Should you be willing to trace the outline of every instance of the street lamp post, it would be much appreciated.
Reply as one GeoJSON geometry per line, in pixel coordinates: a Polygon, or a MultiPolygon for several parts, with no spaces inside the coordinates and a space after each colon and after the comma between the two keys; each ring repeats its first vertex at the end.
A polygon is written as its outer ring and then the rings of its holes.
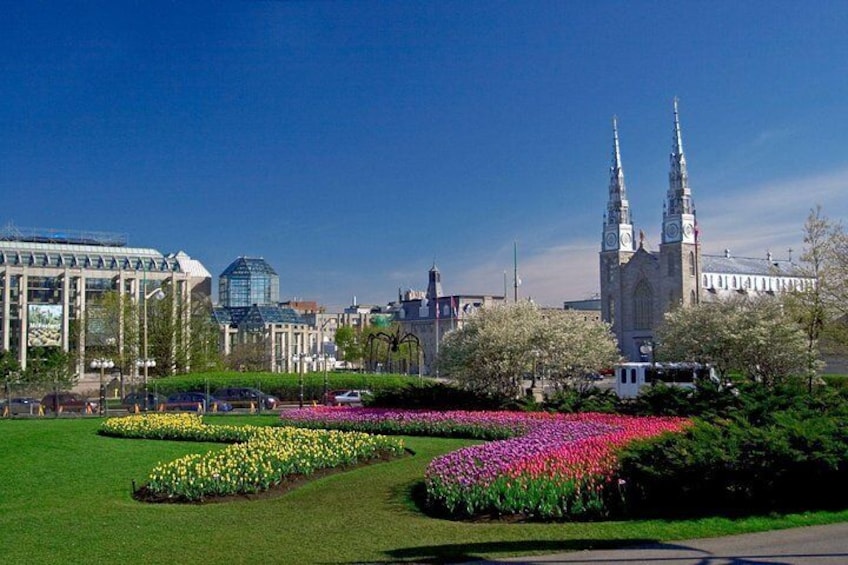
{"type": "Polygon", "coordinates": [[[104,406],[106,401],[105,386],[104,382],[105,374],[105,370],[113,368],[115,365],[111,359],[105,358],[96,358],[91,361],[90,365],[92,369],[100,369],[100,402],[99,404],[100,408],[99,410],[101,417],[104,413],[104,406]]]}
{"type": "Polygon", "coordinates": [[[143,369],[143,384],[144,402],[145,410],[148,410],[148,395],[147,390],[148,372],[150,368],[156,366],[155,359],[150,358],[148,352],[148,302],[151,298],[155,298],[160,301],[165,295],[161,288],[157,288],[144,295],[143,312],[143,358],[136,360],[136,366],[143,369]]]}
{"type": "Polygon", "coordinates": [[[328,389],[328,379],[327,366],[329,357],[326,353],[320,353],[313,355],[313,359],[316,364],[323,363],[323,390],[322,403],[326,403],[327,399],[328,389]]]}
{"type": "Polygon", "coordinates": [[[292,363],[298,363],[299,383],[299,408],[303,408],[304,398],[304,376],[303,365],[308,354],[304,353],[301,353],[292,355],[292,363]]]}

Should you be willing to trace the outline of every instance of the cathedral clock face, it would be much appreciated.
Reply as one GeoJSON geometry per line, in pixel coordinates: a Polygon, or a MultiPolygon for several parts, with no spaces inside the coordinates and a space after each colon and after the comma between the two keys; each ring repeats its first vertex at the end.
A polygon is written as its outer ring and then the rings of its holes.
{"type": "Polygon", "coordinates": [[[680,233],[680,229],[677,223],[671,223],[666,226],[666,236],[670,239],[674,240],[678,237],[680,233]]]}
{"type": "Polygon", "coordinates": [[[692,235],[694,231],[693,225],[692,224],[688,222],[684,224],[684,229],[683,227],[684,234],[688,237],[692,235]]]}
{"type": "Polygon", "coordinates": [[[631,242],[631,238],[630,234],[626,233],[621,236],[621,241],[623,246],[629,246],[631,242]]]}
{"type": "Polygon", "coordinates": [[[618,239],[616,234],[614,233],[608,233],[605,238],[605,241],[607,248],[612,248],[616,246],[617,240],[618,239]]]}

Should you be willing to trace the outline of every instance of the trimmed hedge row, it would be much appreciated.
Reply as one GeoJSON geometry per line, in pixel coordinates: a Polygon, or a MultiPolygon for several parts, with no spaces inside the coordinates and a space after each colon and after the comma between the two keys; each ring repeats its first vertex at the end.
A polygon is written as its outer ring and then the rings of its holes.
{"type": "MultiPolygon", "coordinates": [[[[294,401],[299,400],[301,375],[290,373],[258,373],[223,372],[219,373],[200,373],[159,378],[149,382],[150,389],[165,395],[186,391],[203,391],[207,389],[211,392],[223,387],[254,387],[283,401],[294,401]]],[[[419,383],[419,377],[386,374],[340,373],[331,372],[327,374],[327,390],[354,389],[367,389],[376,393],[386,390],[392,390],[419,383]]],[[[319,372],[303,374],[304,399],[308,401],[321,401],[324,391],[324,374],[319,372]]]]}

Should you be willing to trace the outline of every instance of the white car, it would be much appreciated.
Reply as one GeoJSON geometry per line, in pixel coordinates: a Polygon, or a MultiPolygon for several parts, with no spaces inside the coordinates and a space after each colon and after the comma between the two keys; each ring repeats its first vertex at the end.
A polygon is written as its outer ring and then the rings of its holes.
{"type": "Polygon", "coordinates": [[[371,395],[371,392],[367,390],[350,390],[334,397],[335,403],[339,405],[345,405],[362,404],[363,398],[371,395]]]}

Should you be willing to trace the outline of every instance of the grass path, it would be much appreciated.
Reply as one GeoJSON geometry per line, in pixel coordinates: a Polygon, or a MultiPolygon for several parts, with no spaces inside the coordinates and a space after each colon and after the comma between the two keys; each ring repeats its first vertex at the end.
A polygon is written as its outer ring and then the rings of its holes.
{"type": "MultiPolygon", "coordinates": [[[[96,435],[98,419],[71,419],[67,420],[0,421],[0,560],[6,563],[204,563],[349,563],[440,562],[619,545],[636,541],[682,539],[848,520],[848,512],[732,520],[717,518],[672,522],[656,521],[556,524],[462,523],[430,518],[418,512],[411,495],[431,458],[470,443],[458,439],[406,438],[416,456],[325,477],[275,498],[200,505],[153,505],[136,502],[130,496],[131,480],[142,482],[154,464],[218,445],[107,438],[96,435]]],[[[226,417],[226,423],[236,423],[236,418],[226,417]]]]}

